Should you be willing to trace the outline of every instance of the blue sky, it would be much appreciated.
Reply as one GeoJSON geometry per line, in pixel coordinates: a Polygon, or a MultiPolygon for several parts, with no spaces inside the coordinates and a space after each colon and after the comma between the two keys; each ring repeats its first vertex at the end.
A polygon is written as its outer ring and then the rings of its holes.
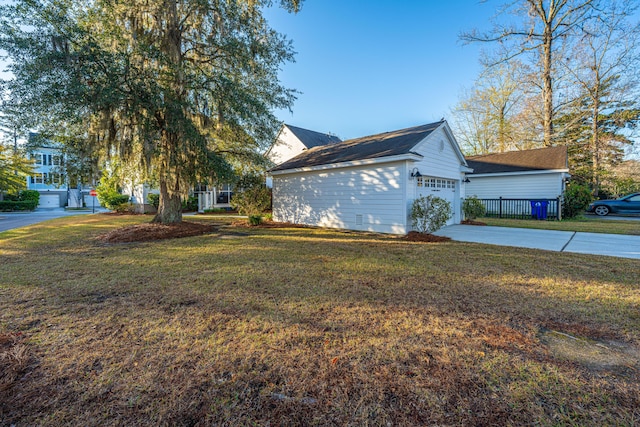
{"type": "Polygon", "coordinates": [[[474,28],[489,29],[489,20],[502,3],[498,1],[460,0],[435,1],[429,0],[306,0],[299,14],[290,14],[275,8],[268,10],[266,15],[272,27],[292,40],[296,53],[296,62],[284,65],[280,76],[284,86],[301,91],[293,107],[293,113],[278,110],[277,117],[286,123],[321,132],[330,132],[346,139],[398,129],[448,118],[463,89],[471,87],[480,70],[478,45],[463,45],[458,39],[459,33],[474,28]]]}
{"type": "MultiPolygon", "coordinates": [[[[463,45],[458,39],[459,32],[475,28],[489,28],[488,20],[503,1],[457,0],[305,0],[300,13],[290,14],[280,8],[274,7],[266,11],[266,17],[272,27],[292,40],[297,62],[284,64],[280,77],[284,85],[300,92],[291,112],[278,110],[277,117],[286,123],[321,132],[332,132],[343,140],[422,124],[450,117],[450,110],[455,105],[462,90],[471,87],[480,70],[478,59],[481,45],[463,45]]],[[[1,64],[0,77],[7,78],[7,74],[1,73],[7,64],[1,64]]]]}

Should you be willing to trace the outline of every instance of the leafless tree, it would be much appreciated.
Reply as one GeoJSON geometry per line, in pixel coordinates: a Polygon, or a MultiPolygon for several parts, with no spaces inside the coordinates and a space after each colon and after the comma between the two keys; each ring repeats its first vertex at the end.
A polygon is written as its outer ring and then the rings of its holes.
{"type": "Polygon", "coordinates": [[[508,62],[518,56],[535,68],[540,81],[543,110],[542,119],[543,141],[546,147],[554,144],[554,92],[557,75],[557,53],[563,51],[563,45],[570,42],[579,32],[582,25],[592,18],[592,14],[598,0],[512,0],[502,6],[494,18],[492,29],[486,32],[475,30],[461,34],[460,38],[465,42],[489,42],[498,44],[498,58],[495,63],[508,62]]]}

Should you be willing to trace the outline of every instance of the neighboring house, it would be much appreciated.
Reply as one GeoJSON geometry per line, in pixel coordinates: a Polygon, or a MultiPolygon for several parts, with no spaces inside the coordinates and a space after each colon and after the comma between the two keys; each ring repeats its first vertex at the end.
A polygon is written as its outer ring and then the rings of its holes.
{"type": "Polygon", "coordinates": [[[556,199],[563,195],[566,181],[569,177],[567,146],[554,147],[472,156],[467,157],[467,164],[473,169],[472,173],[467,175],[469,181],[466,185],[466,194],[470,196],[474,195],[481,199],[496,199],[500,198],[525,199],[556,199]]]}
{"type": "MultiPolygon", "coordinates": [[[[78,184],[78,188],[70,188],[70,183],[65,164],[67,160],[60,148],[50,141],[34,148],[29,151],[29,158],[34,161],[34,173],[27,177],[27,189],[40,192],[39,207],[45,208],[66,207],[72,208],[92,205],[99,206],[97,199],[89,195],[91,188],[78,184]]],[[[37,134],[30,134],[31,141],[37,134]]]]}
{"type": "Polygon", "coordinates": [[[149,202],[148,198],[149,194],[159,194],[159,189],[153,187],[146,183],[137,183],[138,180],[131,178],[125,178],[122,187],[122,194],[128,195],[130,198],[129,202],[133,205],[134,211],[140,213],[154,212],[155,208],[149,202]]]}
{"type": "MultiPolygon", "coordinates": [[[[334,135],[313,131],[290,125],[283,124],[274,142],[264,155],[276,166],[277,166],[309,149],[320,146],[334,144],[342,142],[341,139],[334,135]]],[[[272,188],[271,177],[267,177],[267,186],[272,188]]]]}
{"type": "Polygon", "coordinates": [[[343,141],[335,135],[313,131],[290,125],[283,124],[274,142],[264,155],[276,165],[281,164],[307,150],[315,147],[339,143],[343,141]]]}
{"type": "MultiPolygon", "coordinates": [[[[320,146],[342,142],[339,138],[333,135],[313,131],[290,125],[283,124],[280,129],[273,143],[264,155],[268,159],[274,164],[278,165],[288,160],[309,149],[320,146]]],[[[233,193],[233,187],[229,184],[220,184],[218,185],[201,185],[195,188],[195,193],[198,198],[198,211],[202,212],[207,209],[224,208],[230,208],[230,200],[233,193]]],[[[270,177],[267,177],[266,182],[268,188],[272,186],[270,177]]]]}
{"type": "Polygon", "coordinates": [[[230,203],[231,197],[233,194],[231,184],[224,183],[226,184],[212,185],[199,185],[195,187],[194,194],[198,199],[198,212],[203,212],[208,209],[227,209],[231,207],[230,203]]]}
{"type": "Polygon", "coordinates": [[[66,176],[61,172],[64,161],[63,156],[60,150],[53,146],[43,146],[35,149],[29,153],[29,157],[34,161],[34,171],[32,175],[27,177],[27,190],[37,190],[40,194],[39,207],[62,207],[67,205],[68,199],[66,176]]]}
{"type": "Polygon", "coordinates": [[[421,196],[435,195],[451,202],[454,214],[449,223],[459,223],[461,219],[461,199],[464,195],[463,183],[466,172],[470,171],[457,143],[445,120],[434,123],[312,148],[270,170],[273,181],[273,220],[325,227],[399,234],[406,234],[411,228],[409,213],[413,200],[421,196]]]}

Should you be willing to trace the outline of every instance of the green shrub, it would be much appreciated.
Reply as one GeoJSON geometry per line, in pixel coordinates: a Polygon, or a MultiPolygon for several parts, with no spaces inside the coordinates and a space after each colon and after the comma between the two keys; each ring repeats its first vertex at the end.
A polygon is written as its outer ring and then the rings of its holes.
{"type": "Polygon", "coordinates": [[[40,197],[40,193],[36,190],[20,190],[18,193],[14,194],[9,193],[4,195],[3,198],[4,201],[16,201],[14,202],[23,201],[34,201],[36,206],[38,205],[40,197]]]}
{"type": "Polygon", "coordinates": [[[263,219],[262,215],[249,215],[248,218],[249,223],[252,225],[256,226],[261,224],[263,220],[263,219]]]}
{"type": "Polygon", "coordinates": [[[579,215],[586,209],[593,199],[590,188],[584,184],[569,184],[565,190],[562,209],[563,217],[566,218],[573,218],[579,215]]]}
{"type": "Polygon", "coordinates": [[[262,184],[238,190],[233,195],[230,201],[231,206],[238,211],[239,214],[248,216],[261,214],[271,206],[271,193],[269,188],[262,184]]]}
{"type": "Polygon", "coordinates": [[[18,200],[23,201],[35,201],[36,205],[39,203],[40,195],[39,191],[33,190],[21,190],[18,194],[18,200]]]}
{"type": "Polygon", "coordinates": [[[462,205],[462,209],[464,213],[465,219],[472,220],[476,219],[476,218],[485,216],[486,212],[486,208],[480,199],[478,199],[475,195],[464,199],[462,205]]]}
{"type": "Polygon", "coordinates": [[[413,202],[410,213],[410,218],[412,222],[412,228],[421,233],[433,233],[445,225],[448,220],[452,217],[452,211],[451,204],[447,201],[441,198],[430,195],[416,199],[413,202]]]}
{"type": "Polygon", "coordinates": [[[154,207],[154,208],[158,209],[159,205],[159,201],[160,195],[158,194],[150,193],[152,194],[148,194],[147,199],[148,203],[154,207]]]}
{"type": "Polygon", "coordinates": [[[210,214],[211,213],[224,213],[228,212],[226,209],[222,208],[212,208],[208,209],[206,209],[205,208],[204,213],[210,214]]]}
{"type": "Polygon", "coordinates": [[[38,201],[30,200],[21,200],[17,201],[13,200],[4,200],[0,202],[0,211],[9,212],[14,211],[18,211],[35,210],[38,204],[38,201]]]}
{"type": "Polygon", "coordinates": [[[198,198],[194,196],[189,196],[187,199],[182,201],[182,210],[185,211],[189,212],[193,212],[198,210],[198,198]]]}
{"type": "Polygon", "coordinates": [[[136,211],[135,206],[127,201],[122,203],[114,205],[110,208],[108,208],[112,210],[119,213],[136,213],[136,211]]]}
{"type": "Polygon", "coordinates": [[[110,210],[122,212],[123,207],[120,205],[127,205],[129,201],[129,196],[121,194],[120,193],[108,190],[106,192],[102,191],[98,187],[98,199],[103,206],[110,210]]]}

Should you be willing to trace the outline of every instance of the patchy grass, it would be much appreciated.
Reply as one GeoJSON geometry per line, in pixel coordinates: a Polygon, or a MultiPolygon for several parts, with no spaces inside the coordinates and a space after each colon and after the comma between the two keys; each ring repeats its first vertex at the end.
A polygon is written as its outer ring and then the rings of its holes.
{"type": "Polygon", "coordinates": [[[381,235],[298,228],[231,228],[221,220],[212,221],[218,233],[143,243],[106,244],[96,238],[114,229],[148,221],[148,217],[96,215],[66,218],[0,234],[0,372],[11,372],[0,379],[0,425],[595,425],[635,425],[640,421],[640,363],[637,357],[640,340],[640,261],[453,242],[419,243],[381,235]]]}
{"type": "Polygon", "coordinates": [[[620,220],[606,220],[595,217],[580,217],[580,218],[557,221],[545,221],[510,219],[488,218],[481,218],[480,220],[490,226],[517,227],[522,228],[543,229],[580,232],[603,233],[615,234],[640,235],[640,221],[620,220]]]}

